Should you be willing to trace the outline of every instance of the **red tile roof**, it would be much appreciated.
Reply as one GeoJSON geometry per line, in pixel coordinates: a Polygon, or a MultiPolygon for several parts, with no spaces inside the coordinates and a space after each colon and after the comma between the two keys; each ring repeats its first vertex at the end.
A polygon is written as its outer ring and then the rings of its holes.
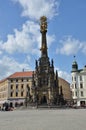
{"type": "Polygon", "coordinates": [[[1,84],[3,82],[10,78],[17,78],[22,77],[20,78],[25,77],[32,77],[33,71],[26,71],[24,72],[16,72],[13,74],[9,76],[8,77],[1,80],[0,81],[1,84]]]}
{"type": "Polygon", "coordinates": [[[7,78],[12,78],[25,77],[32,77],[32,75],[33,71],[28,71],[24,72],[16,72],[7,78]]]}

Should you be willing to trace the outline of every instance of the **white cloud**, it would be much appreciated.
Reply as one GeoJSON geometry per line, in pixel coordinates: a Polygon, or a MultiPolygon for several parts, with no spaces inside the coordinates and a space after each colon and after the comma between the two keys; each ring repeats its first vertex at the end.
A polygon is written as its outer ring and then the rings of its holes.
{"type": "Polygon", "coordinates": [[[9,53],[19,52],[26,53],[32,53],[30,52],[34,53],[35,46],[37,48],[38,45],[37,44],[36,36],[37,38],[39,35],[38,29],[39,29],[38,25],[33,22],[29,21],[31,22],[28,21],[24,24],[23,25],[21,31],[20,31],[16,29],[14,30],[14,34],[12,35],[13,34],[9,34],[7,37],[7,41],[5,43],[1,44],[2,51],[3,50],[4,50],[9,53]]]}
{"type": "MultiPolygon", "coordinates": [[[[1,42],[0,47],[0,51],[5,51],[10,54],[17,52],[20,53],[27,53],[33,55],[39,55],[40,50],[39,52],[39,50],[41,46],[41,33],[40,35],[39,25],[36,23],[31,21],[27,21],[27,22],[23,24],[22,29],[19,31],[18,29],[14,29],[14,34],[9,34],[7,37],[7,41],[5,42],[1,42]]],[[[48,48],[55,39],[54,35],[50,36],[51,35],[47,35],[48,46],[48,48]]]]}
{"type": "Polygon", "coordinates": [[[22,68],[30,68],[30,71],[31,69],[29,65],[25,63],[21,63],[21,64],[16,61],[12,58],[5,56],[3,56],[2,59],[0,57],[0,79],[5,78],[14,72],[21,71],[24,69],[22,68]]]}
{"type": "MultiPolygon", "coordinates": [[[[35,56],[39,56],[40,54],[40,50],[39,50],[41,46],[41,36],[39,28],[39,25],[38,24],[31,21],[28,21],[24,23],[21,29],[22,30],[14,29],[14,34],[8,34],[7,39],[7,41],[6,42],[0,41],[0,76],[1,80],[2,78],[7,76],[11,74],[16,71],[17,71],[21,70],[20,71],[24,68],[26,69],[31,67],[32,68],[33,63],[32,63],[34,59],[34,64],[35,62],[35,58],[38,58],[35,56]],[[12,58],[10,58],[4,55],[6,54],[10,55],[9,56],[13,54],[15,55],[15,53],[20,53],[25,54],[27,55],[25,59],[25,63],[20,63],[16,61],[12,58]]],[[[48,48],[51,44],[55,39],[56,38],[52,35],[53,36],[47,35],[48,48]]],[[[22,59],[19,57],[17,57],[17,59],[22,59]]]]}
{"type": "Polygon", "coordinates": [[[42,17],[43,15],[47,16],[50,20],[53,16],[58,15],[59,4],[59,0],[13,0],[11,1],[17,2],[22,6],[23,10],[22,15],[25,16],[29,16],[27,17],[32,18],[39,19],[41,15],[42,17]]]}
{"type": "Polygon", "coordinates": [[[68,55],[76,54],[80,51],[86,54],[86,50],[85,52],[86,48],[86,42],[82,42],[70,36],[66,37],[62,40],[60,42],[61,46],[60,44],[60,48],[57,48],[56,53],[58,53],[68,55]]]}
{"type": "MultiPolygon", "coordinates": [[[[31,70],[30,65],[32,68],[32,64],[34,63],[31,62],[32,58],[35,60],[34,56],[38,56],[40,53],[39,48],[40,50],[41,44],[41,40],[40,27],[37,20],[39,20],[40,16],[44,15],[48,17],[50,19],[56,15],[58,15],[59,4],[58,0],[23,0],[10,0],[16,2],[17,2],[21,5],[23,10],[22,11],[22,15],[24,16],[28,16],[28,18],[36,19],[35,22],[31,21],[26,21],[22,26],[20,30],[16,29],[14,29],[14,33],[12,34],[8,34],[7,36],[7,40],[4,42],[1,38],[0,41],[0,79],[1,79],[8,76],[14,72],[16,71],[20,71],[24,68],[30,68],[31,70]],[[20,63],[15,60],[12,56],[16,54],[14,53],[20,53],[25,54],[27,55],[25,60],[24,63],[20,63]],[[12,57],[11,58],[7,56],[4,55],[6,54],[12,57]]],[[[53,35],[51,36],[47,34],[47,39],[48,49],[49,47],[55,39],[55,36],[53,35]]],[[[20,57],[16,57],[18,58],[16,59],[20,58],[21,59],[20,57]]]]}

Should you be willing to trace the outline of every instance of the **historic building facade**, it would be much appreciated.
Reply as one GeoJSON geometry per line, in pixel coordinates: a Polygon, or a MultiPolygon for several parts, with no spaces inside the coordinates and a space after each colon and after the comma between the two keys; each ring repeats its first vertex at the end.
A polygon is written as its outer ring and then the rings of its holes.
{"type": "Polygon", "coordinates": [[[25,97],[26,99],[27,95],[32,94],[31,88],[32,84],[32,71],[30,72],[31,71],[27,72],[29,71],[25,72],[17,72],[13,74],[5,79],[0,81],[0,105],[4,104],[5,103],[9,103],[10,106],[14,106],[17,107],[19,105],[24,105],[25,101],[25,97]]]}
{"type": "Polygon", "coordinates": [[[86,104],[86,67],[85,65],[83,69],[78,69],[78,65],[76,61],[74,61],[72,65],[72,69],[71,73],[72,77],[72,86],[71,84],[72,92],[72,97],[74,101],[74,104],[77,104],[77,106],[85,106],[86,104]]]}

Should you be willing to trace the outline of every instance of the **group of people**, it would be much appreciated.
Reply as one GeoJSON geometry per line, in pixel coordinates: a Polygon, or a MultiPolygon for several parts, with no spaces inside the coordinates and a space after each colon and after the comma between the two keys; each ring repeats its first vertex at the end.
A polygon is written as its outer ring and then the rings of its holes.
{"type": "Polygon", "coordinates": [[[10,107],[8,103],[4,103],[2,107],[0,107],[0,110],[3,111],[13,111],[13,107],[10,107]]]}

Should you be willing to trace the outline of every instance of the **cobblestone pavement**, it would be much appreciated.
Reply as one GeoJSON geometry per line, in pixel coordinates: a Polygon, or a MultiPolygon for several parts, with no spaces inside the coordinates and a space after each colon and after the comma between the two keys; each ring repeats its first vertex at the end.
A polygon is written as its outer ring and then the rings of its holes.
{"type": "Polygon", "coordinates": [[[57,109],[56,110],[52,110],[48,109],[50,110],[44,109],[45,110],[36,109],[38,110],[34,109],[36,110],[19,110],[4,112],[0,112],[0,130],[86,130],[86,109],[65,109],[61,110],[57,109]]]}

